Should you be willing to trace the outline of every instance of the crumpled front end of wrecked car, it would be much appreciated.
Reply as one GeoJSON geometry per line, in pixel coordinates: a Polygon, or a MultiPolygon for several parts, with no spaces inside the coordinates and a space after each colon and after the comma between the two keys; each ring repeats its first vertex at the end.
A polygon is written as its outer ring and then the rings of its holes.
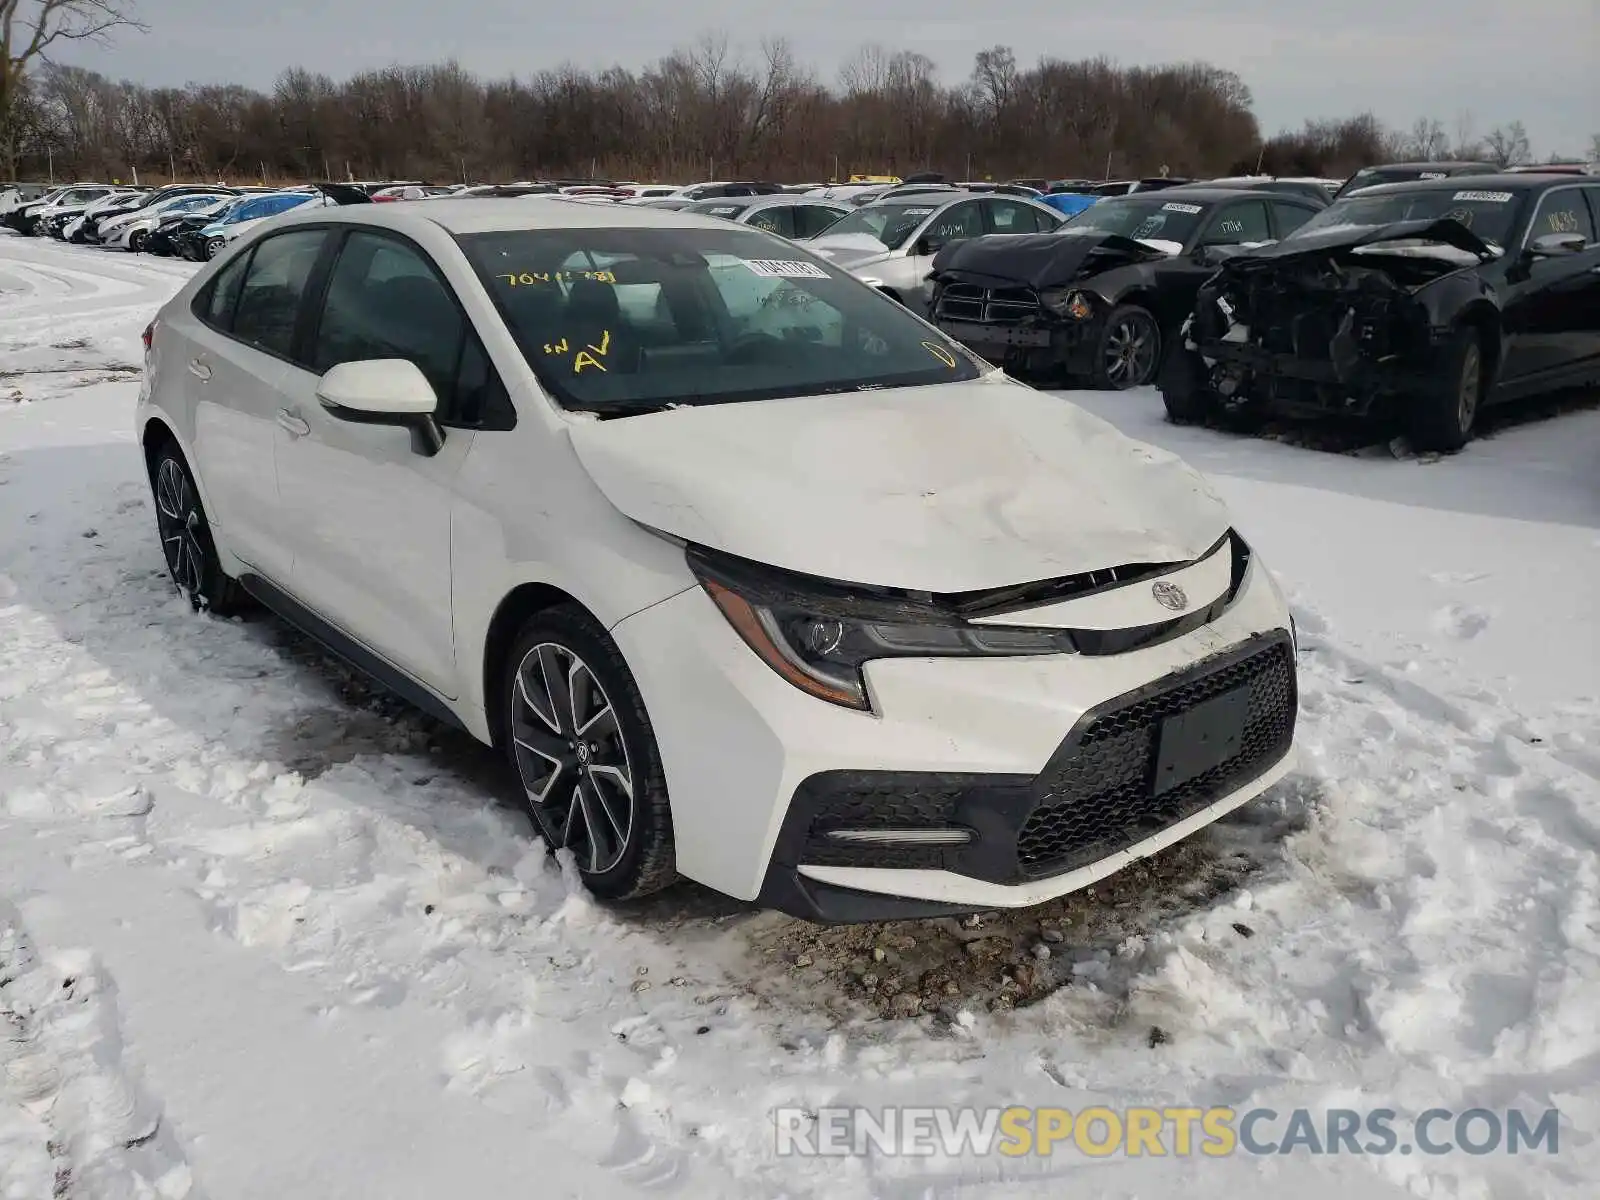
{"type": "MultiPolygon", "coordinates": [[[[1213,389],[1224,402],[1248,399],[1286,409],[1364,413],[1380,398],[1429,386],[1438,349],[1446,342],[1459,296],[1440,304],[1442,282],[1469,270],[1494,252],[1464,230],[1440,231],[1438,224],[1409,223],[1345,238],[1318,239],[1301,249],[1281,242],[1270,253],[1241,256],[1227,264],[1201,288],[1184,334],[1185,346],[1201,355],[1213,389]]],[[[1482,293],[1483,285],[1473,276],[1454,291],[1482,293]]]]}
{"type": "Polygon", "coordinates": [[[1114,304],[1106,298],[1106,278],[1111,272],[1167,257],[1162,251],[1118,235],[1053,233],[1038,235],[997,235],[951,244],[934,257],[931,275],[930,317],[941,330],[983,356],[1003,360],[1008,367],[1037,372],[1064,367],[1069,372],[1090,370],[1104,321],[1114,304]]]}

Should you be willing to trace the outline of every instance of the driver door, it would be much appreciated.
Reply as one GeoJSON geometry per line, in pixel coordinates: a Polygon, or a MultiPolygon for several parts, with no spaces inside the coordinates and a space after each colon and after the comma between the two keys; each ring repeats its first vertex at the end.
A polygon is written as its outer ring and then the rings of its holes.
{"type": "Polygon", "coordinates": [[[1216,262],[1200,260],[1200,252],[1215,247],[1235,247],[1250,243],[1264,243],[1272,239],[1267,202],[1258,198],[1227,202],[1211,213],[1189,253],[1175,256],[1159,266],[1162,285],[1158,298],[1158,319],[1164,331],[1175,330],[1192,311],[1199,287],[1217,271],[1216,262]]]}

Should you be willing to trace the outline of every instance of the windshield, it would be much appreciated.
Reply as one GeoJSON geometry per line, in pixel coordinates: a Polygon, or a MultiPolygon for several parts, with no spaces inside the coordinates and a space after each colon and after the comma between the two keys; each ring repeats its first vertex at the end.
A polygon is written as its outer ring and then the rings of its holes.
{"type": "Polygon", "coordinates": [[[741,201],[737,200],[714,199],[692,203],[682,210],[691,213],[715,216],[730,220],[734,220],[751,206],[752,201],[748,200],[741,201]]]}
{"type": "Polygon", "coordinates": [[[871,236],[888,249],[897,249],[908,241],[914,232],[941,207],[940,202],[879,203],[856,209],[829,227],[824,235],[829,238],[851,234],[871,236]]]}
{"type": "Polygon", "coordinates": [[[1283,240],[1298,239],[1331,229],[1377,227],[1397,222],[1451,218],[1465,226],[1484,241],[1498,247],[1506,246],[1521,206],[1519,193],[1495,190],[1432,187],[1427,189],[1379,195],[1347,196],[1319,213],[1283,240]]]}
{"type": "Polygon", "coordinates": [[[649,411],[669,405],[729,402],[971,380],[980,374],[976,360],[892,301],[780,238],[739,226],[722,229],[540,229],[459,235],[459,241],[541,384],[567,408],[619,414],[649,411]]]}
{"type": "Polygon", "coordinates": [[[1208,205],[1152,196],[1147,198],[1111,198],[1103,199],[1069,219],[1061,228],[1062,233],[1072,233],[1084,230],[1117,234],[1130,238],[1148,241],[1166,241],[1186,247],[1201,227],[1208,205]]]}

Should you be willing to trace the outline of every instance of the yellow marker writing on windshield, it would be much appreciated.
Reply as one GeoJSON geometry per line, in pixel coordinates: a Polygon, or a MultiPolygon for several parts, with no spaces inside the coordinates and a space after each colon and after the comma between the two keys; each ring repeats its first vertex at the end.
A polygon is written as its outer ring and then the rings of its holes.
{"type": "Polygon", "coordinates": [[[945,364],[949,369],[955,369],[958,364],[956,357],[949,349],[934,342],[924,340],[921,344],[935,357],[945,364]]]}
{"type": "Polygon", "coordinates": [[[587,367],[596,367],[604,372],[608,369],[598,360],[608,355],[610,334],[607,329],[603,333],[600,345],[588,344],[575,356],[573,364],[573,373],[577,374],[587,367]]]}

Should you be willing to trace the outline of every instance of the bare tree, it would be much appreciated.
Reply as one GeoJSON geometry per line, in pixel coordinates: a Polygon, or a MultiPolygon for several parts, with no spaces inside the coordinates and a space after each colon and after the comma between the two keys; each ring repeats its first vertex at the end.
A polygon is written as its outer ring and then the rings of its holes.
{"type": "Polygon", "coordinates": [[[1496,127],[1483,138],[1483,150],[1489,159],[1502,168],[1525,163],[1531,160],[1530,140],[1521,121],[1513,121],[1509,125],[1496,127]]]}
{"type": "Polygon", "coordinates": [[[1453,144],[1448,152],[1453,159],[1460,161],[1474,160],[1484,153],[1483,140],[1477,136],[1475,115],[1469,110],[1460,110],[1455,121],[1453,144]]]}
{"type": "Polygon", "coordinates": [[[1449,141],[1441,122],[1435,118],[1419,117],[1412,125],[1405,142],[1405,153],[1419,161],[1438,161],[1447,153],[1449,141]]]}
{"type": "Polygon", "coordinates": [[[15,158],[15,132],[12,127],[12,112],[29,66],[45,60],[51,47],[63,42],[103,39],[118,27],[145,28],[132,16],[135,0],[0,0],[0,158],[11,175],[15,158]]]}

